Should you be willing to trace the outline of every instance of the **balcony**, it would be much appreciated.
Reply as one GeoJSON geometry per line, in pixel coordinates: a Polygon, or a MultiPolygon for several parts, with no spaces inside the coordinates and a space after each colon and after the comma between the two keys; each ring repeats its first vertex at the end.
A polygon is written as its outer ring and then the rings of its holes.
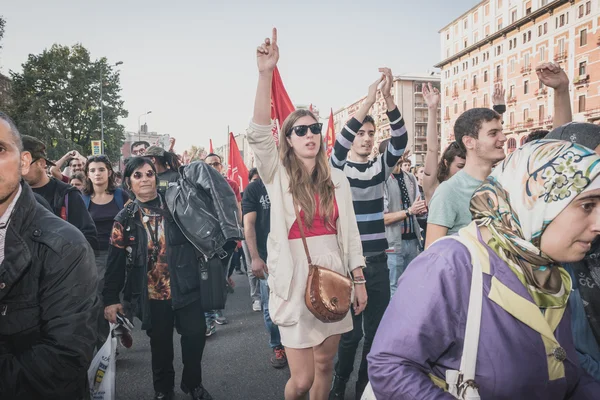
{"type": "Polygon", "coordinates": [[[554,58],[554,61],[559,62],[564,62],[567,58],[567,53],[568,52],[564,51],[556,54],[554,58]]]}
{"type": "Polygon", "coordinates": [[[428,108],[428,105],[426,103],[416,102],[415,104],[415,108],[428,108]]]}
{"type": "Polygon", "coordinates": [[[494,79],[494,83],[501,83],[503,80],[501,76],[496,76],[494,79]]]}
{"type": "Polygon", "coordinates": [[[542,97],[547,95],[547,90],[544,86],[544,88],[535,90],[534,95],[538,97],[542,97]]]}
{"type": "Polygon", "coordinates": [[[529,118],[523,123],[523,127],[525,128],[529,128],[533,127],[535,122],[533,118],[529,118]]]}
{"type": "Polygon", "coordinates": [[[450,121],[451,119],[450,115],[445,115],[443,119],[445,120],[443,121],[450,121]]]}
{"type": "Polygon", "coordinates": [[[415,119],[415,123],[418,124],[427,124],[427,119],[422,117],[416,117],[415,119]]]}
{"type": "Polygon", "coordinates": [[[595,107],[597,108],[591,108],[587,110],[586,110],[584,114],[588,122],[593,122],[599,120],[600,120],[600,107],[595,107]]]}
{"type": "Polygon", "coordinates": [[[452,96],[453,99],[457,99],[459,96],[459,92],[457,91],[453,91],[452,96]]]}
{"type": "Polygon", "coordinates": [[[579,76],[574,78],[573,83],[573,84],[577,86],[582,85],[589,83],[590,79],[589,73],[584,75],[579,75],[579,76]]]}
{"type": "Polygon", "coordinates": [[[472,85],[471,88],[471,92],[473,92],[473,93],[478,91],[479,87],[478,89],[478,85],[472,85]]]}
{"type": "Polygon", "coordinates": [[[507,99],[507,105],[512,105],[516,104],[517,100],[515,96],[512,96],[507,99]]]}
{"type": "Polygon", "coordinates": [[[522,67],[521,68],[521,74],[526,75],[530,73],[531,71],[531,65],[527,65],[522,67]]]}

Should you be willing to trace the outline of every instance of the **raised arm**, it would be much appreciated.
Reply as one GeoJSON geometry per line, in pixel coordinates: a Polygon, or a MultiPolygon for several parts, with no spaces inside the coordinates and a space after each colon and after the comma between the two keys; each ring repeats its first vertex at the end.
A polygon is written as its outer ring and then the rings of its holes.
{"type": "Polygon", "coordinates": [[[506,91],[504,88],[502,83],[496,83],[494,89],[492,98],[493,106],[493,110],[497,112],[502,115],[506,112],[506,104],[505,97],[506,91]]]}
{"type": "Polygon", "coordinates": [[[545,63],[536,67],[536,72],[539,79],[546,86],[554,89],[554,106],[553,129],[573,121],[569,90],[569,80],[564,70],[558,65],[554,63],[545,63]]]}
{"type": "Polygon", "coordinates": [[[259,76],[254,106],[254,111],[252,121],[247,132],[247,137],[250,145],[254,153],[257,164],[257,168],[261,177],[265,183],[270,183],[273,179],[275,173],[279,165],[278,152],[275,140],[272,134],[271,119],[271,88],[273,71],[276,67],[279,57],[279,49],[277,43],[277,29],[273,28],[271,39],[267,38],[257,49],[257,63],[259,76]]]}
{"type": "Polygon", "coordinates": [[[438,106],[440,102],[440,94],[437,88],[428,83],[423,85],[422,90],[424,99],[427,104],[428,108],[427,139],[427,151],[425,160],[423,184],[423,188],[426,202],[430,200],[433,193],[439,184],[437,177],[437,170],[439,162],[439,156],[440,148],[438,140],[438,127],[437,120],[438,106]]]}
{"type": "Polygon", "coordinates": [[[405,124],[401,114],[395,103],[391,94],[391,90],[394,78],[390,68],[381,68],[378,70],[384,74],[384,83],[381,89],[382,95],[386,101],[387,111],[387,116],[390,122],[391,130],[391,139],[388,144],[385,151],[381,156],[382,164],[385,171],[385,179],[390,176],[393,169],[405,152],[408,141],[408,137],[405,124]]]}
{"type": "Polygon", "coordinates": [[[385,75],[382,74],[380,78],[369,86],[367,97],[355,115],[346,124],[340,133],[336,136],[336,140],[330,160],[332,166],[339,169],[343,169],[346,163],[347,156],[356,135],[369,111],[375,102],[377,90],[380,83],[385,79],[385,75]]]}

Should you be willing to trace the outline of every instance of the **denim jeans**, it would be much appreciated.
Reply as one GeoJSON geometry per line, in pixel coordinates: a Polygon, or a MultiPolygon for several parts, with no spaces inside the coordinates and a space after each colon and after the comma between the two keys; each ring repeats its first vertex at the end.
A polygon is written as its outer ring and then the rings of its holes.
{"type": "Polygon", "coordinates": [[[255,276],[252,272],[251,266],[252,262],[252,259],[249,253],[246,242],[242,240],[242,247],[245,260],[247,268],[247,275],[249,280],[250,288],[250,294],[252,302],[257,301],[262,301],[261,290],[262,287],[260,283],[260,279],[255,276]]]}
{"type": "Polygon", "coordinates": [[[363,325],[364,327],[364,340],[357,384],[364,385],[368,382],[367,365],[366,358],[371,348],[376,331],[390,300],[390,286],[386,255],[382,254],[374,257],[368,257],[366,261],[367,266],[364,270],[368,300],[365,310],[357,316],[352,308],[353,330],[342,335],[338,350],[338,360],[335,366],[335,375],[347,381],[353,371],[355,356],[359,343],[363,336],[363,325]]]}
{"type": "Polygon", "coordinates": [[[388,264],[390,284],[391,296],[393,296],[397,288],[397,284],[400,277],[407,267],[420,253],[418,239],[411,239],[409,240],[403,240],[399,251],[392,253],[387,253],[388,257],[387,264],[388,264]]]}
{"type": "Polygon", "coordinates": [[[270,317],[268,305],[269,299],[269,289],[268,284],[266,279],[260,279],[260,294],[263,313],[265,325],[267,330],[270,335],[270,347],[273,348],[281,346],[281,342],[280,333],[277,325],[273,323],[270,317]]]}

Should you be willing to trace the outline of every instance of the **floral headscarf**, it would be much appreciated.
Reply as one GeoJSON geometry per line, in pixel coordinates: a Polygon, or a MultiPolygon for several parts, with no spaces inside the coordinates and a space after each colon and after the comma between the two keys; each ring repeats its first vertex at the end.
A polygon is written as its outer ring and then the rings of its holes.
{"type": "Polygon", "coordinates": [[[600,157],[591,150],[575,144],[562,141],[540,140],[525,145],[508,156],[492,173],[472,197],[470,209],[477,224],[487,226],[492,236],[491,240],[488,244],[509,266],[528,290],[536,304],[541,308],[562,307],[566,304],[572,284],[568,274],[563,268],[557,268],[557,263],[540,250],[541,236],[547,227],[568,205],[575,197],[587,188],[600,175],[600,157]]]}

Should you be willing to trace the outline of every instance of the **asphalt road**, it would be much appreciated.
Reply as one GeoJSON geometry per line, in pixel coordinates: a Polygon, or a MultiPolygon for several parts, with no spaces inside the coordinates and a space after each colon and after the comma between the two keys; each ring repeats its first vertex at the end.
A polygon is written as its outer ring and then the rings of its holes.
{"type": "MultiPolygon", "coordinates": [[[[229,296],[225,313],[229,321],[229,325],[217,326],[217,333],[207,339],[203,360],[203,384],[216,400],[283,400],[284,387],[289,377],[289,368],[277,370],[272,367],[269,362],[272,352],[269,346],[269,337],[265,328],[262,313],[252,311],[247,276],[234,274],[233,279],[236,284],[235,293],[229,296]]],[[[152,384],[151,361],[149,339],[145,333],[139,329],[140,321],[135,320],[134,345],[129,349],[119,348],[119,355],[117,359],[117,400],[153,399],[154,393],[152,384]]],[[[174,366],[176,371],[175,386],[176,399],[190,399],[179,388],[182,370],[181,351],[179,336],[176,332],[174,336],[175,356],[174,366]]],[[[346,400],[352,400],[355,376],[352,376],[346,395],[346,400]]]]}

